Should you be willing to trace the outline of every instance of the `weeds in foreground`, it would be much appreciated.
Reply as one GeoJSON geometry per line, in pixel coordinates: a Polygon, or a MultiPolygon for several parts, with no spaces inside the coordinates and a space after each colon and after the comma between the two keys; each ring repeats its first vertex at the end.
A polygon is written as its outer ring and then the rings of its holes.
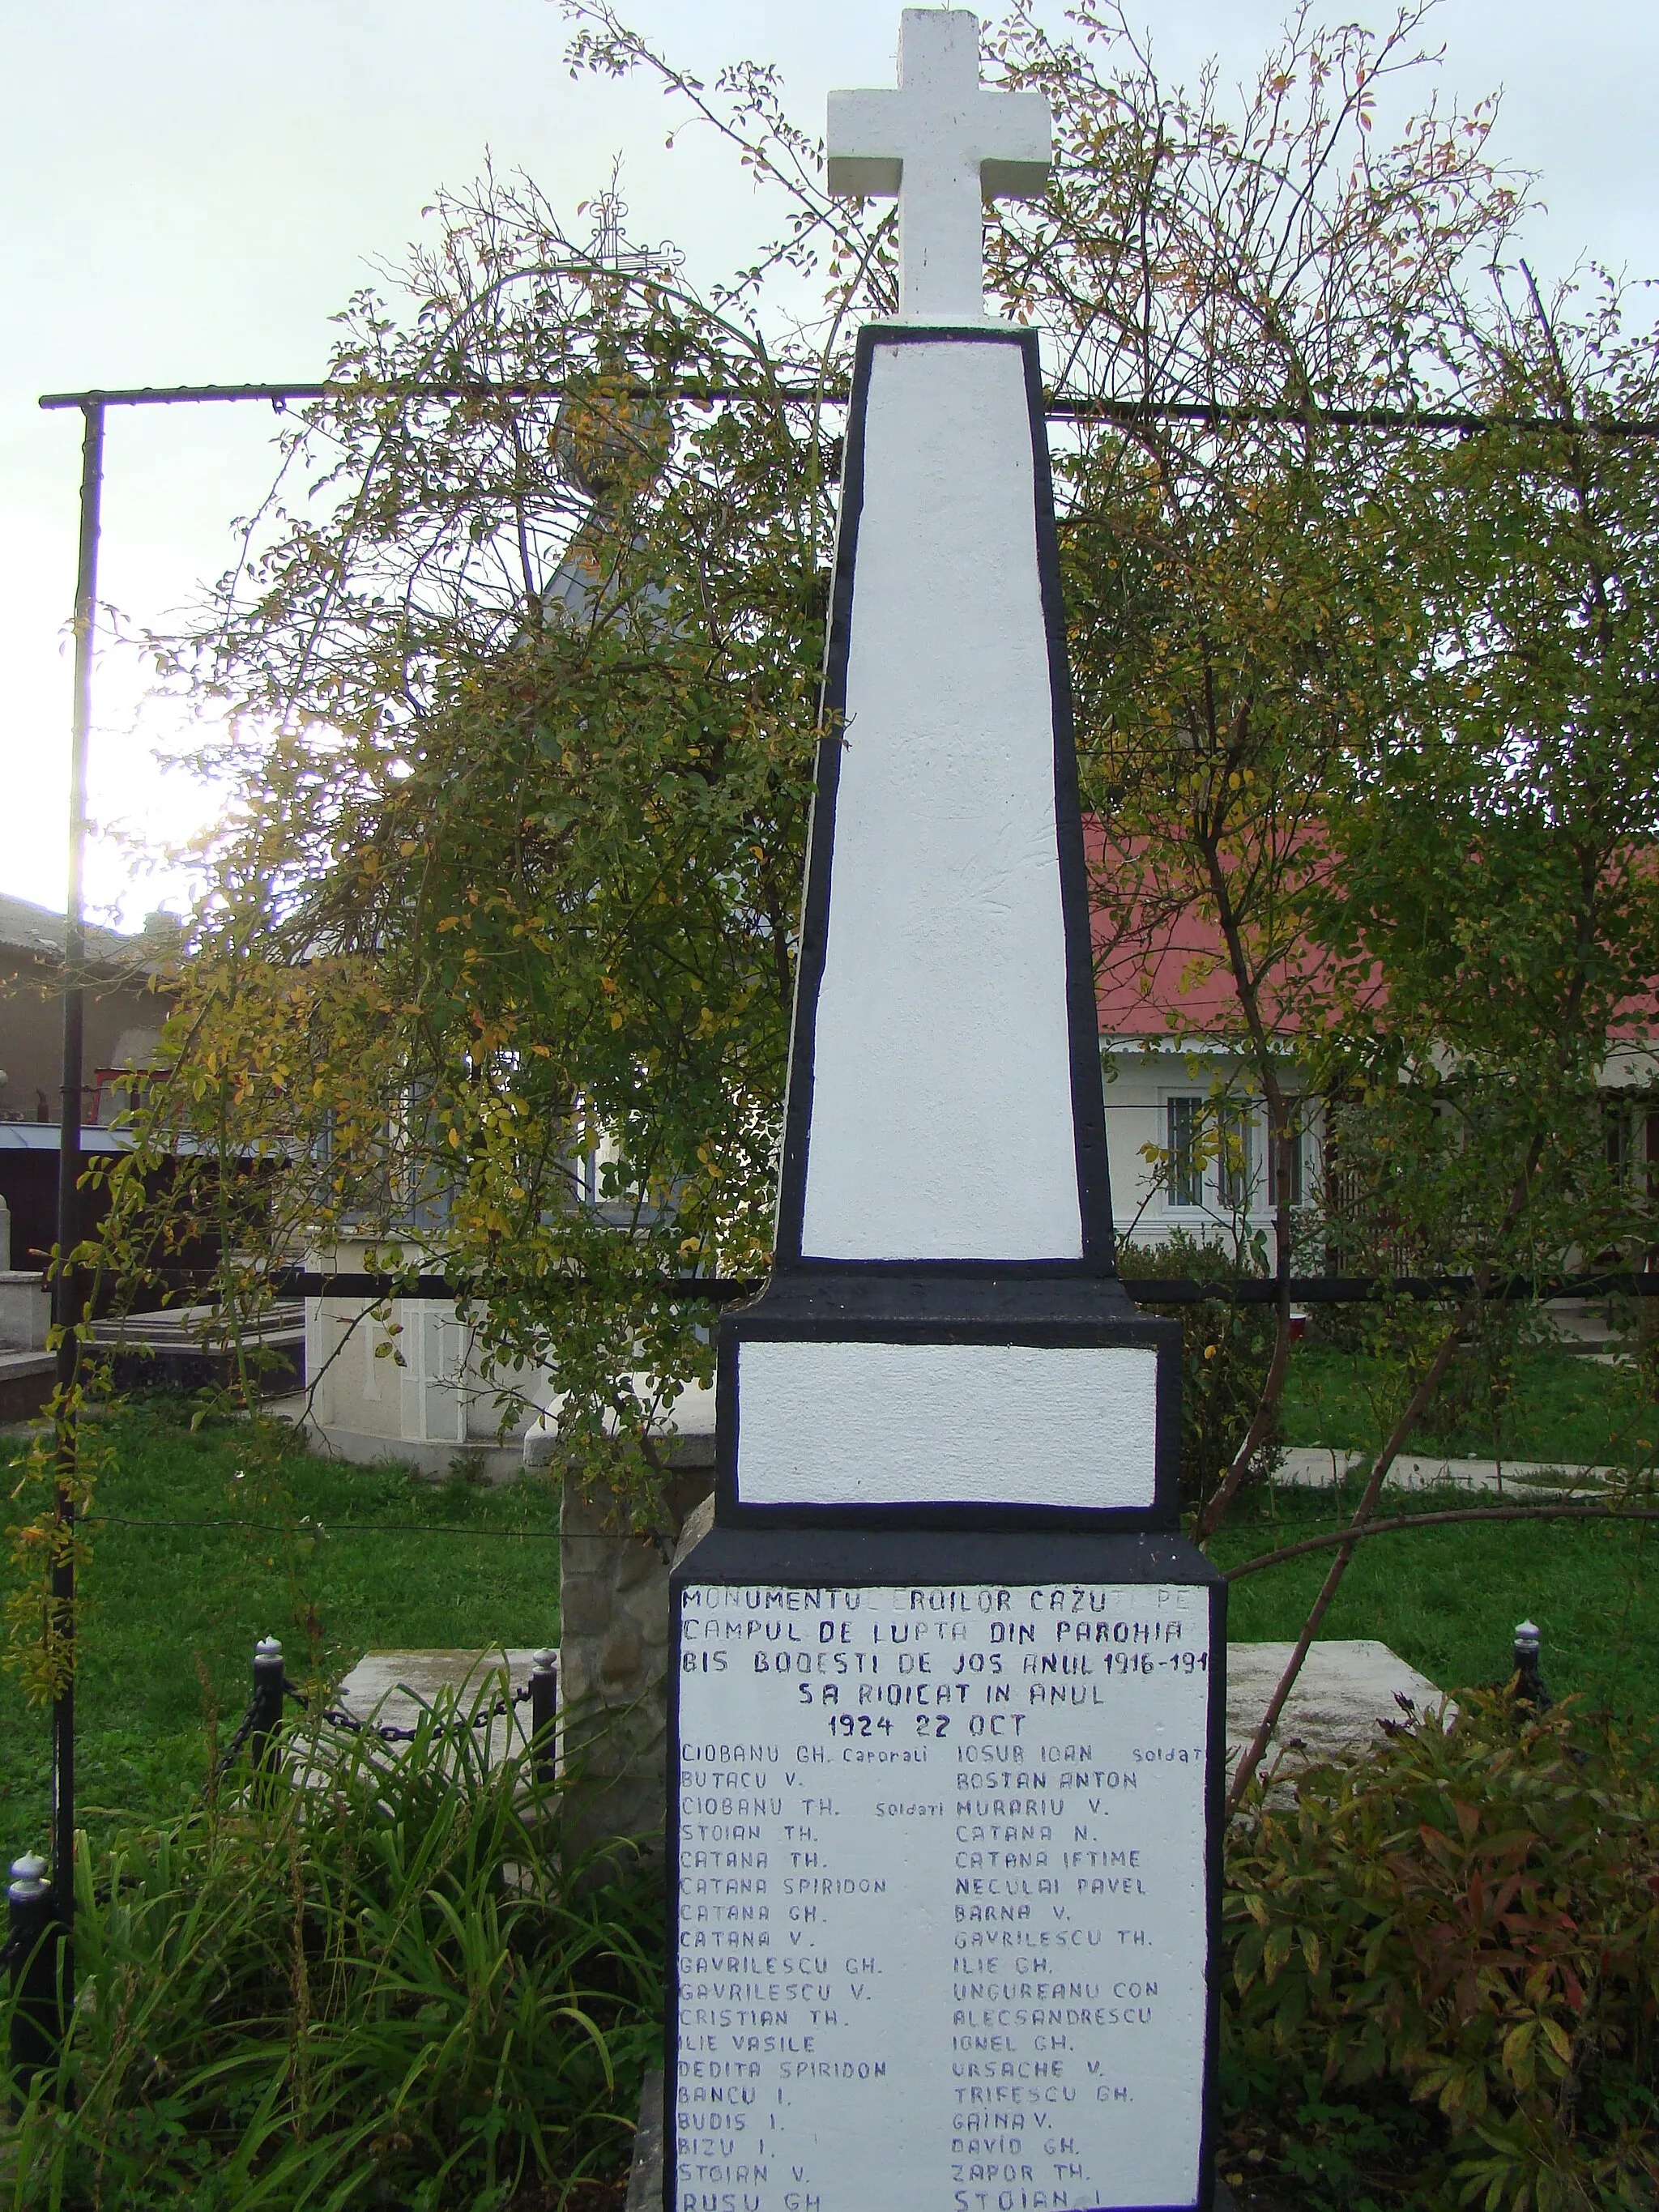
{"type": "Polygon", "coordinates": [[[1228,2142],[1221,2170],[1268,2176],[1285,2196],[1334,2212],[1378,2206],[1475,2206],[1493,2212],[1567,2212],[1654,2203],[1659,2177],[1659,1764],[1654,1735],[1586,1717],[1572,1703],[1530,1719],[1498,1693],[1476,1694],[1450,1729],[1436,1715],[1419,1716],[1366,1752],[1300,1773],[1294,1797],[1255,1784],[1229,1840],[1223,2050],[1228,2142]]]}
{"type": "Polygon", "coordinates": [[[77,1869],[77,2000],[61,2062],[24,2104],[0,2198],[15,2208],[88,2208],[88,2212],[333,2212],[390,2203],[422,2212],[562,2205],[574,2190],[626,2167],[643,2074],[661,2045],[661,1887],[643,1863],[598,1886],[556,1856],[562,1791],[535,1789],[521,1758],[492,1771],[471,1732],[443,1729],[453,1711],[441,1703],[404,1756],[392,1758],[371,1737],[290,1742],[303,1783],[241,1777],[246,1787],[77,1869]]]}
{"type": "MultiPolygon", "coordinates": [[[[535,1790],[520,1760],[490,1773],[472,1736],[442,1734],[440,1706],[406,1757],[392,1759],[371,1739],[290,1746],[307,1786],[241,1777],[217,1803],[79,1865],[79,1996],[63,2063],[28,2100],[0,2170],[0,2200],[20,2212],[338,2212],[394,2204],[417,2212],[597,2212],[627,2161],[642,2075],[659,2053],[662,2012],[661,1892],[643,1863],[600,1885],[557,1859],[562,1793],[535,1790]]],[[[1586,1717],[1573,1703],[1533,1719],[1499,1695],[1474,1695],[1452,1730],[1423,1715],[1363,1752],[1302,1771],[1296,1795],[1257,1785],[1229,1836],[1224,1954],[1221,2167],[1250,2203],[1340,2212],[1602,2212],[1653,2205],[1659,2184],[1659,1765],[1653,1733],[1586,1717]]]]}

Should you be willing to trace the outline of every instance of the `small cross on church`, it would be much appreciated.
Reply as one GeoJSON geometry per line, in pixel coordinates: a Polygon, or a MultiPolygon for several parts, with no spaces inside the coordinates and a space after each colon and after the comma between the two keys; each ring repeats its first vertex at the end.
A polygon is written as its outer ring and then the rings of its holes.
{"type": "Polygon", "coordinates": [[[897,91],[832,91],[829,100],[828,180],[832,193],[899,198],[901,320],[946,326],[983,322],[983,199],[998,196],[1030,198],[1042,191],[1052,159],[1048,101],[1038,93],[994,93],[980,87],[977,17],[965,10],[907,8],[902,14],[897,91]]]}

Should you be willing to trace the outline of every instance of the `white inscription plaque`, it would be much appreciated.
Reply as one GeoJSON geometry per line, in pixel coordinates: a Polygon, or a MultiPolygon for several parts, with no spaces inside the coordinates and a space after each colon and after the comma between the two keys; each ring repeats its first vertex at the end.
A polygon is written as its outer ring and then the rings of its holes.
{"type": "Polygon", "coordinates": [[[1178,1585],[924,1585],[851,1588],[698,1584],[684,1589],[680,1652],[677,2079],[671,2124],[681,2212],[1024,2212],[1192,2205],[1198,2191],[1206,2013],[1205,1797],[1209,1655],[1207,1592],[1178,1585]]]}

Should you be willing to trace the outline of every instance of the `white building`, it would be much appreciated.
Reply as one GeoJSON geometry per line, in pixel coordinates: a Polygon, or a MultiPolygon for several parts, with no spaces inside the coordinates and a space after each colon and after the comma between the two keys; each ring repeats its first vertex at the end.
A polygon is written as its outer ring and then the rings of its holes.
{"type": "MultiPolygon", "coordinates": [[[[1150,945],[1139,937],[1112,942],[1104,916],[1096,914],[1097,988],[1115,1231],[1119,1240],[1158,1244],[1176,1231],[1231,1248],[1243,1237],[1272,1231],[1275,1170],[1287,1168],[1291,1205],[1311,1204],[1319,1182],[1322,1115],[1296,1063],[1294,1028],[1285,1026],[1279,1078],[1287,1101],[1295,1101],[1295,1126],[1281,1152],[1273,1143],[1254,1058],[1237,1042],[1242,1024],[1219,933],[1190,913],[1150,945]]],[[[1091,823],[1085,830],[1092,866],[1103,864],[1101,833],[1091,823]]]]}

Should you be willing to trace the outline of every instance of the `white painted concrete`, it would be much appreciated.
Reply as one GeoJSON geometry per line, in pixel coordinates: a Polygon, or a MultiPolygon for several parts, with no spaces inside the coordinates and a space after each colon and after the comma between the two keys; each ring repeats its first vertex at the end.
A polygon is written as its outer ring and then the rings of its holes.
{"type": "MultiPolygon", "coordinates": [[[[328,1450],[356,1462],[392,1460],[442,1474],[460,1454],[481,1454],[489,1473],[503,1474],[516,1468],[530,1414],[505,1394],[504,1384],[515,1382],[533,1407],[547,1396],[544,1376],[523,1369],[512,1377],[485,1378],[476,1325],[450,1304],[428,1300],[393,1300],[383,1320],[371,1301],[331,1296],[305,1300],[307,1398],[302,1419],[328,1450]]],[[[367,1272],[386,1247],[344,1238],[337,1246],[306,1254],[306,1265],[319,1271],[367,1272]]]]}
{"type": "Polygon", "coordinates": [[[41,1273],[9,1270],[0,1271],[0,1349],[18,1352],[40,1351],[46,1347],[51,1320],[51,1294],[41,1273]]]}
{"type": "MultiPolygon", "coordinates": [[[[684,2030],[756,1972],[753,1931],[734,1929],[708,1901],[732,1894],[719,1869],[767,1862],[772,1892],[813,1900],[800,1945],[823,1960],[829,2003],[809,2025],[816,2063],[777,2069],[783,2086],[763,2109],[772,2172],[801,2167],[826,2212],[961,2212],[981,2197],[957,2186],[951,2168],[1037,2155],[1046,2129],[1066,2130],[1067,2186],[988,2191],[986,2205],[1191,2206],[1198,2187],[1206,1965],[1207,1591],[1147,1584],[1088,1590],[1081,1620],[1072,1585],[934,1587],[921,1609],[914,1587],[810,1590],[695,1583],[685,1589],[679,1702],[681,1814],[677,1948],[684,2030]],[[1066,2024],[1066,2055],[1047,2075],[1030,2063],[1046,2047],[1057,2017],[1066,2024]],[[1116,1654],[1144,1663],[1107,1671],[1088,1631],[1117,1632],[1116,1654]],[[742,1788],[746,1859],[728,1849],[738,1827],[719,1821],[742,1788]],[[998,1674],[1014,1702],[991,1704],[998,1674]]],[[[718,2148],[729,2110],[702,2088],[715,2075],[684,2045],[673,2129],[688,2183],[718,2148]]]]}
{"type": "Polygon", "coordinates": [[[818,1000],[803,1242],[807,1255],[837,1258],[1075,1258],[1082,1249],[1072,1115],[1047,643],[1036,568],[1032,456],[1020,353],[1011,344],[916,343],[877,349],[869,400],[866,495],[858,548],[826,963],[818,1000]]]}
{"type": "Polygon", "coordinates": [[[827,182],[834,194],[898,197],[902,320],[948,326],[983,320],[982,203],[989,196],[1034,198],[1042,191],[1051,162],[1051,124],[1048,101],[1040,93],[993,93],[980,88],[978,19],[965,10],[904,9],[901,17],[898,90],[836,91],[829,95],[827,182]]]}
{"type": "Polygon", "coordinates": [[[738,1492],[743,1503],[861,1505],[937,1501],[1099,1508],[1149,1506],[1155,1497],[1155,1353],[1138,1347],[1036,1347],[1026,1346],[750,1341],[742,1345],[738,1382],[738,1492]]]}

